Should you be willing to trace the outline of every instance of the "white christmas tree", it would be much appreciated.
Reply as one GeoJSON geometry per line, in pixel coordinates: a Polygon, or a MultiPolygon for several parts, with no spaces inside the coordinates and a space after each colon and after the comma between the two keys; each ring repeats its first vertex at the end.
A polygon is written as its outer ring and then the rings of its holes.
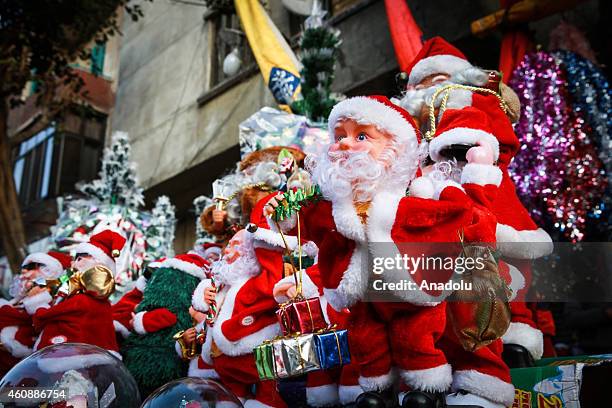
{"type": "Polygon", "coordinates": [[[125,132],[118,131],[113,133],[110,147],[106,148],[103,156],[101,169],[99,173],[99,178],[89,183],[81,184],[77,185],[77,189],[89,197],[96,198],[102,203],[123,205],[132,209],[136,209],[144,204],[143,190],[139,185],[135,170],[134,164],[130,161],[131,151],[128,134],[125,132]]]}
{"type": "Polygon", "coordinates": [[[151,213],[150,224],[146,231],[146,237],[147,251],[146,256],[149,261],[157,259],[163,256],[168,257],[174,256],[174,243],[176,222],[175,211],[175,207],[167,196],[163,195],[157,198],[155,205],[151,213]]]}

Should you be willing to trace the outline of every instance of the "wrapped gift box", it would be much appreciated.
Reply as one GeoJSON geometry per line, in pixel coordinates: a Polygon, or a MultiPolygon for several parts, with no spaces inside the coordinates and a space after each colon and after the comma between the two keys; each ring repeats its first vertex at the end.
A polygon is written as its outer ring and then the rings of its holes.
{"type": "Polygon", "coordinates": [[[284,334],[293,334],[298,333],[303,334],[312,333],[326,328],[327,327],[319,297],[289,302],[280,306],[277,315],[284,334]]]}
{"type": "Polygon", "coordinates": [[[257,369],[259,376],[261,380],[269,380],[275,378],[274,363],[273,347],[271,343],[267,342],[260,345],[253,350],[257,369]]]}
{"type": "Polygon", "coordinates": [[[320,364],[320,369],[328,369],[348,364],[352,361],[351,360],[348,342],[348,330],[333,330],[315,335],[315,345],[320,364]]]}
{"type": "Polygon", "coordinates": [[[315,348],[314,338],[314,334],[303,334],[279,339],[272,342],[274,361],[275,378],[286,378],[300,375],[312,371],[320,369],[320,365],[315,348]]]}
{"type": "Polygon", "coordinates": [[[535,367],[511,369],[512,382],[515,387],[515,398],[512,408],[540,408],[544,407],[565,408],[596,408],[609,406],[609,397],[607,393],[607,385],[612,375],[612,355],[597,355],[595,356],[580,356],[557,358],[546,358],[537,361],[535,367]]]}

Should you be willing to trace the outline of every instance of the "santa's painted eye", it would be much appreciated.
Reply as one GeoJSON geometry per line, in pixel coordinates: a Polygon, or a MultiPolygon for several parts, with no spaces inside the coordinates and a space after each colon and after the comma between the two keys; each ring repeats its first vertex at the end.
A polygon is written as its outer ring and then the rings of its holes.
{"type": "Polygon", "coordinates": [[[335,140],[337,141],[335,142],[339,142],[347,136],[344,135],[336,135],[335,140]]]}
{"type": "Polygon", "coordinates": [[[366,133],[362,132],[358,134],[357,139],[359,141],[363,141],[367,140],[367,136],[366,133]]]}

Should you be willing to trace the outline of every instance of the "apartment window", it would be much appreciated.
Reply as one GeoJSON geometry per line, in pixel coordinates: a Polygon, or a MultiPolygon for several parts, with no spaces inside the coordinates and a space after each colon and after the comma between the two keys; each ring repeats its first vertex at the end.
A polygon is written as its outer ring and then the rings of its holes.
{"type": "Polygon", "coordinates": [[[209,89],[236,76],[252,67],[255,62],[254,57],[249,46],[248,41],[240,25],[239,17],[234,13],[216,13],[209,18],[211,40],[211,56],[210,60],[209,89]],[[229,76],[223,72],[223,64],[226,58],[234,49],[238,49],[238,55],[241,61],[240,70],[233,75],[229,76]]]}
{"type": "Polygon", "coordinates": [[[91,73],[97,76],[102,75],[104,71],[105,48],[105,44],[95,44],[92,49],[91,54],[91,73]]]}
{"type": "Polygon", "coordinates": [[[22,205],[26,206],[44,199],[75,192],[75,184],[82,180],[88,181],[94,178],[97,173],[104,139],[105,119],[96,117],[81,117],[75,114],[68,114],[62,123],[61,131],[59,126],[53,124],[20,144],[16,149],[16,155],[13,171],[15,183],[19,198],[22,205]]]}

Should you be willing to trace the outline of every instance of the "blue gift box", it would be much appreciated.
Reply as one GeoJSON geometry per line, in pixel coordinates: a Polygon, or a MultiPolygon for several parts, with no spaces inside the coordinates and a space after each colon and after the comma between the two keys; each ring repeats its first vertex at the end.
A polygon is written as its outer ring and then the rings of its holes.
{"type": "Polygon", "coordinates": [[[321,369],[328,369],[351,363],[351,359],[348,342],[348,330],[333,330],[315,335],[315,346],[319,359],[321,369]]]}

